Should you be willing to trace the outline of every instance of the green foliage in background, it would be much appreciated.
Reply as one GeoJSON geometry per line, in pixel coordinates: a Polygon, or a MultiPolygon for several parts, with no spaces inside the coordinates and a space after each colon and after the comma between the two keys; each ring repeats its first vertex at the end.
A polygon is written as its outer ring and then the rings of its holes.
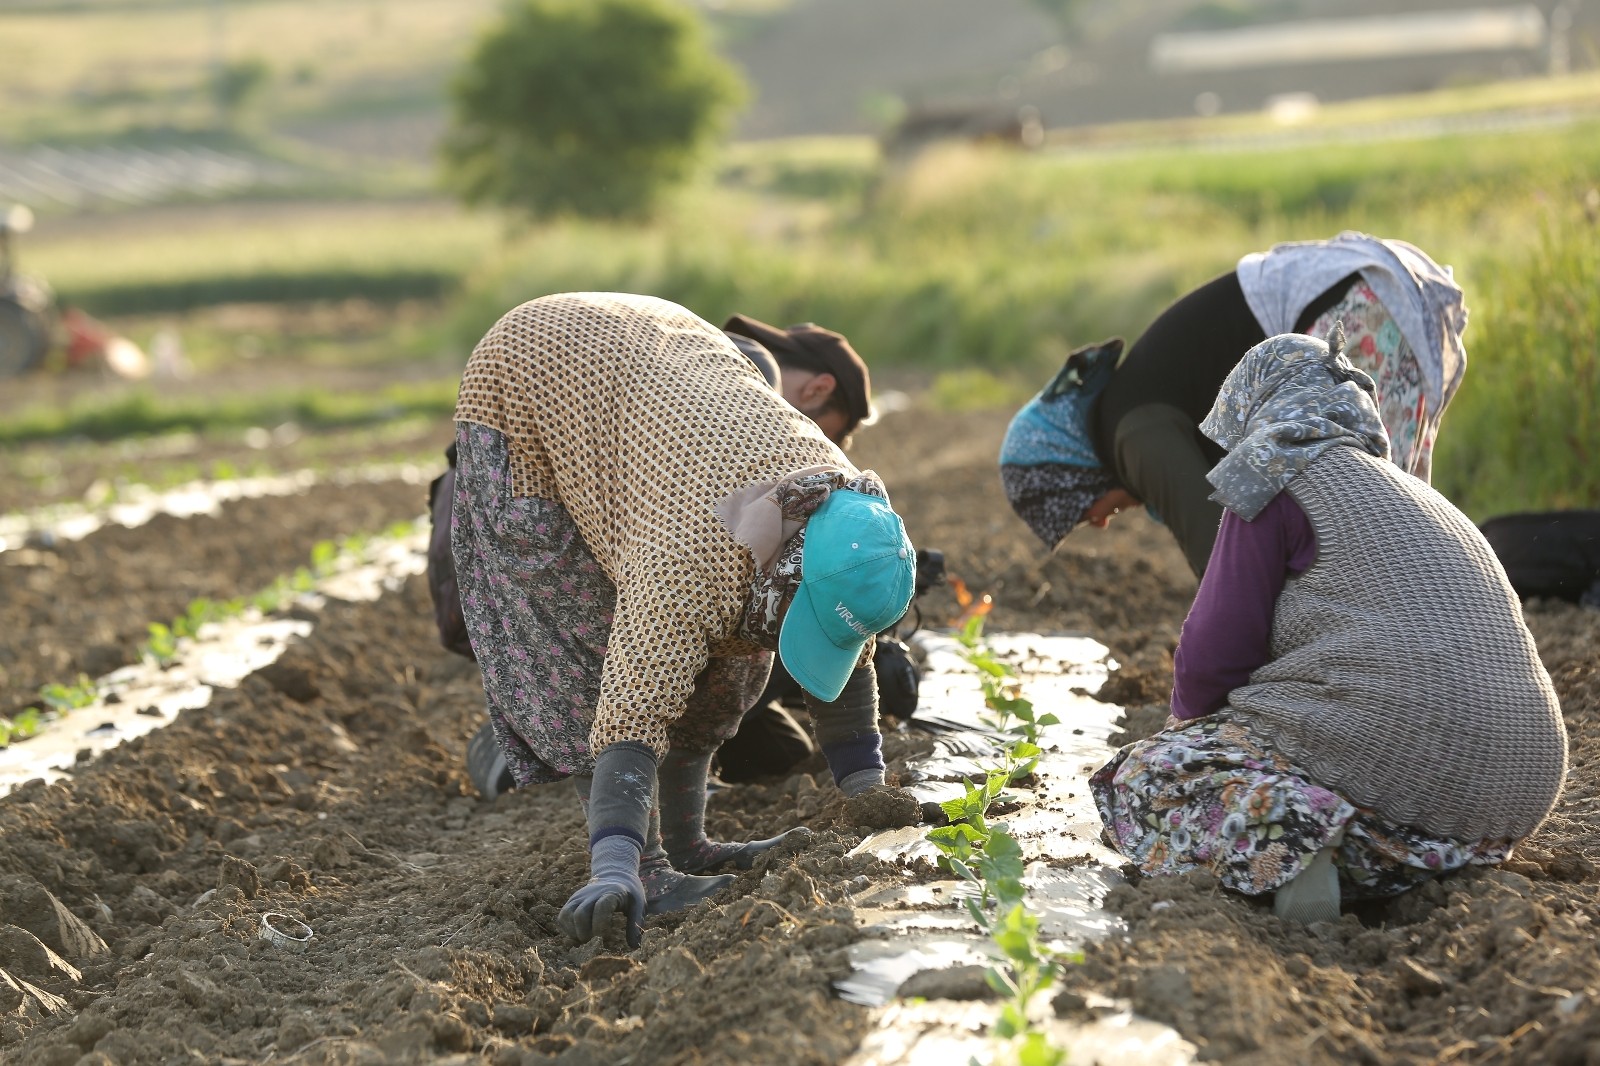
{"type": "Polygon", "coordinates": [[[697,14],[671,0],[517,0],[485,35],[452,84],[453,121],[443,146],[447,182],[469,202],[503,205],[540,217],[570,213],[605,218],[645,218],[655,209],[665,191],[686,179],[714,142],[743,92],[737,74],[710,47],[697,14]]]}
{"type": "Polygon", "coordinates": [[[1435,465],[1435,487],[1470,511],[1510,511],[1555,508],[1592,508],[1600,504],[1600,230],[1593,213],[1563,226],[1546,227],[1535,250],[1526,257],[1487,264],[1470,292],[1472,316],[1467,334],[1469,365],[1460,390],[1444,418],[1435,465]]]}
{"type": "Polygon", "coordinates": [[[411,299],[439,299],[450,294],[460,280],[459,272],[441,268],[311,268],[298,270],[245,272],[162,280],[133,280],[75,287],[60,292],[63,301],[83,306],[97,315],[141,314],[182,311],[228,303],[281,303],[362,299],[385,305],[411,299]]]}
{"type": "Polygon", "coordinates": [[[396,385],[375,393],[339,393],[313,387],[302,390],[218,397],[200,396],[167,399],[147,390],[128,392],[108,400],[93,399],[65,408],[51,406],[26,410],[0,424],[0,444],[66,437],[111,440],[131,436],[294,423],[307,429],[368,425],[419,416],[448,421],[454,409],[458,381],[453,379],[396,385]]]}
{"type": "MultiPolygon", "coordinates": [[[[813,320],[846,333],[874,367],[916,370],[938,409],[1015,408],[1034,392],[1072,347],[1117,334],[1133,339],[1172,298],[1233,265],[1240,255],[1281,241],[1327,237],[1347,227],[1408,239],[1455,269],[1470,308],[1468,373],[1445,422],[1435,462],[1435,482],[1474,518],[1521,507],[1593,506],[1596,499],[1595,353],[1600,154],[1600,122],[1589,120],[1460,136],[1298,144],[1283,141],[1018,153],[958,147],[932,150],[905,168],[885,168],[868,138],[732,145],[715,184],[691,189],[648,225],[568,218],[525,229],[503,243],[498,218],[426,204],[306,208],[299,220],[276,210],[232,225],[225,237],[195,231],[29,244],[27,262],[91,310],[185,306],[210,299],[293,299],[457,292],[446,324],[413,347],[445,351],[454,367],[505,310],[544,293],[585,289],[644,292],[678,301],[714,323],[735,310],[780,323],[813,320]]],[[[268,425],[290,418],[307,426],[376,422],[395,412],[448,420],[456,381],[450,377],[414,400],[298,394],[200,402],[140,396],[64,411],[28,411],[0,426],[0,442],[72,433],[101,438],[179,428],[268,425]]],[[[262,358],[311,358],[301,335],[284,336],[262,358]]],[[[328,359],[374,358],[345,341],[329,340],[328,359]]]]}
{"type": "Polygon", "coordinates": [[[645,228],[570,221],[529,232],[496,266],[472,278],[457,308],[455,342],[464,351],[508,308],[543,293],[583,289],[646,292],[677,301],[714,323],[735,310],[776,322],[814,321],[845,332],[872,365],[915,367],[936,378],[936,403],[947,408],[1022,403],[1075,346],[1119,334],[1132,340],[1167,303],[1194,285],[1233,267],[1240,255],[1281,241],[1324,238],[1348,228],[1408,239],[1456,270],[1471,311],[1467,381],[1444,425],[1434,476],[1458,504],[1478,519],[1513,506],[1594,502],[1591,476],[1576,465],[1597,450],[1595,423],[1572,414],[1552,429],[1546,391],[1595,408],[1592,368],[1596,324],[1593,227],[1582,214],[1588,191],[1600,183],[1600,125],[1591,120],[1567,126],[1376,144],[1022,154],[962,147],[932,152],[907,169],[879,173],[871,160],[859,162],[864,181],[843,181],[851,157],[805,145],[794,159],[773,146],[743,146],[729,180],[645,228]],[[1477,440],[1506,442],[1490,446],[1505,475],[1488,476],[1477,440]],[[1528,381],[1498,370],[1516,352],[1528,381]],[[1517,381],[1518,401],[1502,402],[1507,381],[1517,381]],[[1541,224],[1564,236],[1541,244],[1541,224]]]}
{"type": "Polygon", "coordinates": [[[209,81],[210,91],[219,113],[225,123],[236,123],[248,105],[262,94],[271,79],[271,67],[257,56],[225,62],[214,70],[209,81]]]}

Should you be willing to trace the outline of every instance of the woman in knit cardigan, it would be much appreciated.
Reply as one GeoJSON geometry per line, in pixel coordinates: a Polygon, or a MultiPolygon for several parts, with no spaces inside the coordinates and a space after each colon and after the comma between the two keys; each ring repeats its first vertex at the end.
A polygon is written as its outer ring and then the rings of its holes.
{"type": "Polygon", "coordinates": [[[1207,477],[1224,512],[1216,543],[1177,648],[1171,717],[1164,732],[1124,748],[1091,779],[1109,843],[1151,876],[1209,868],[1227,888],[1249,895],[1274,894],[1277,914],[1307,922],[1338,919],[1340,898],[1386,897],[1469,864],[1497,864],[1545,818],[1556,800],[1566,767],[1566,739],[1557,700],[1501,566],[1474,524],[1429,486],[1389,463],[1389,439],[1374,401],[1373,381],[1343,358],[1343,332],[1336,327],[1326,343],[1304,335],[1278,335],[1254,347],[1229,375],[1201,430],[1228,452],[1207,477]]]}

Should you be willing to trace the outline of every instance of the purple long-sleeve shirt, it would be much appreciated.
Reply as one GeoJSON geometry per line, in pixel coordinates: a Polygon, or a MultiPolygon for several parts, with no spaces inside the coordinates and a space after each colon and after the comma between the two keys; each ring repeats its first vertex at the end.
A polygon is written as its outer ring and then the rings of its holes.
{"type": "Polygon", "coordinates": [[[1232,690],[1246,684],[1251,674],[1270,658],[1270,641],[1276,601],[1289,575],[1304,572],[1316,559],[1316,539],[1308,517],[1288,492],[1280,492],[1252,522],[1225,510],[1215,544],[1175,652],[1171,710],[1174,717],[1184,721],[1211,714],[1225,705],[1232,690]]]}

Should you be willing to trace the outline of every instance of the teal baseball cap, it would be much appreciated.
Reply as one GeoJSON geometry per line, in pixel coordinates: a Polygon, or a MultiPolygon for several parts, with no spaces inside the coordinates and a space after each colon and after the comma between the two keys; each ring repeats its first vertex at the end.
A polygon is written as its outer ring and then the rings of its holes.
{"type": "Polygon", "coordinates": [[[899,517],[882,498],[842,488],[832,493],[806,523],[799,588],[784,618],[779,635],[779,651],[783,664],[806,691],[824,703],[838,699],[867,643],[899,621],[909,607],[915,585],[915,552],[899,517]]]}

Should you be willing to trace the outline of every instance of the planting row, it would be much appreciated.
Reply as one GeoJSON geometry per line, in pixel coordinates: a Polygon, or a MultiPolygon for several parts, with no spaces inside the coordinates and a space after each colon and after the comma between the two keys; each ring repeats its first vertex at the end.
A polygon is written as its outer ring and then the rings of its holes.
{"type": "Polygon", "coordinates": [[[184,617],[196,600],[225,604],[271,587],[277,579],[305,565],[315,545],[355,530],[379,530],[416,517],[425,506],[424,487],[404,480],[347,485],[318,485],[295,495],[236,500],[221,506],[217,514],[182,519],[160,514],[139,527],[108,526],[81,540],[58,540],[0,553],[0,712],[10,718],[38,703],[41,686],[68,683],[80,675],[95,677],[139,659],[141,646],[152,640],[150,625],[184,617]]]}

